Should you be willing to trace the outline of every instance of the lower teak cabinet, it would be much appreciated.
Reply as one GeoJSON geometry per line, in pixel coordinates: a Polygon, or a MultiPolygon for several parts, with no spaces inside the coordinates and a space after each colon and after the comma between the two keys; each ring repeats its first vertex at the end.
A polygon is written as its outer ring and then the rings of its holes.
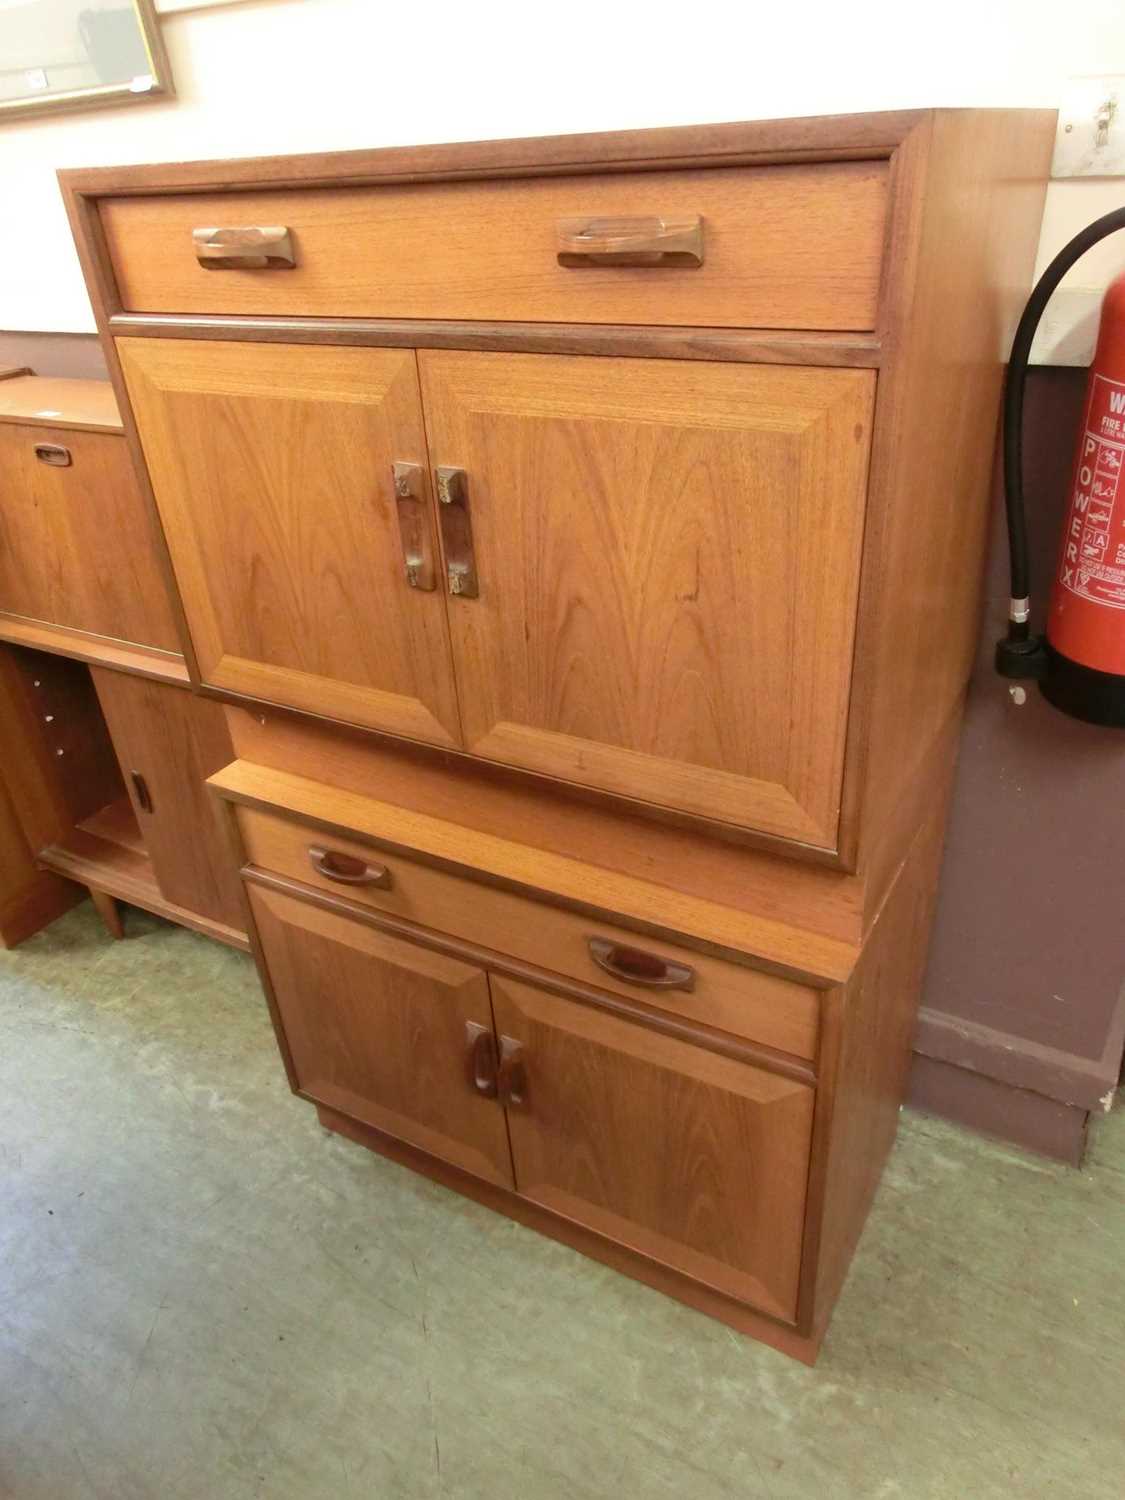
{"type": "Polygon", "coordinates": [[[342,901],[333,909],[251,882],[248,888],[267,973],[297,1087],[305,1096],[473,1174],[784,1320],[794,1319],[813,1111],[813,1088],[600,1009],[596,999],[581,1003],[378,930],[367,912],[342,901]]]}
{"type": "MultiPolygon", "coordinates": [[[[913,1021],[910,1003],[924,954],[897,938],[928,920],[940,819],[932,818],[902,868],[866,944],[831,975],[787,974],[767,955],[734,951],[717,924],[706,947],[695,934],[627,925],[649,887],[622,876],[601,912],[552,885],[527,886],[527,847],[496,838],[466,851],[464,828],[240,759],[209,778],[241,856],[252,941],[291,1087],[317,1106],[320,1122],[801,1358],[814,1359],[893,1134],[913,1021]]],[[[720,924],[730,911],[716,906],[697,913],[720,924]]]]}

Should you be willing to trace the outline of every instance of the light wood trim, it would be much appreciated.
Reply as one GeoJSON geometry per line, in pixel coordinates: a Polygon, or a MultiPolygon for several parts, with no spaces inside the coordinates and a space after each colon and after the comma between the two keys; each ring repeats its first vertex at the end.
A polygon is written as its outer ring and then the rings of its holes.
{"type": "Polygon", "coordinates": [[[208,783],[221,795],[244,805],[289,813],[329,830],[417,857],[434,859],[468,878],[482,878],[567,907],[601,915],[622,926],[654,934],[812,984],[822,986],[842,980],[852,971],[859,946],[716,904],[616,872],[603,869],[325,785],[314,780],[239,760],[212,776],[208,783]]]}
{"type": "Polygon", "coordinates": [[[345,183],[362,185],[401,181],[437,181],[563,173],[663,169],[709,164],[763,164],[817,160],[855,160],[888,158],[898,144],[932,112],[910,110],[565,135],[239,159],[60,170],[62,190],[88,197],[151,192],[195,192],[217,187],[310,187],[345,183]]]}
{"type": "Polygon", "coordinates": [[[14,645],[29,647],[157,680],[188,686],[189,676],[184,657],[174,653],[10,614],[0,611],[0,639],[14,645]]]}
{"type": "Polygon", "coordinates": [[[555,353],[577,355],[709,360],[745,363],[858,368],[877,368],[881,361],[880,343],[875,334],[692,327],[641,327],[629,325],[532,323],[410,319],[376,319],[115,313],[107,322],[116,337],[152,337],[467,350],[555,353]]]}
{"type": "Polygon", "coordinates": [[[58,378],[25,375],[0,382],[0,421],[94,432],[122,433],[123,425],[111,383],[102,380],[58,378]]]}

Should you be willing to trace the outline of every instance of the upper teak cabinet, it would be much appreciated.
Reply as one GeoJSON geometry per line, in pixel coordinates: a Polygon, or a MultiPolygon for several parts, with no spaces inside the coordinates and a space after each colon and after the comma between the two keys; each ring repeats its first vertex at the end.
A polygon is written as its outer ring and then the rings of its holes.
{"type": "Polygon", "coordinates": [[[447,747],[624,798],[828,849],[836,847],[875,376],[869,371],[634,359],[123,339],[118,346],[205,685],[447,747]]]}

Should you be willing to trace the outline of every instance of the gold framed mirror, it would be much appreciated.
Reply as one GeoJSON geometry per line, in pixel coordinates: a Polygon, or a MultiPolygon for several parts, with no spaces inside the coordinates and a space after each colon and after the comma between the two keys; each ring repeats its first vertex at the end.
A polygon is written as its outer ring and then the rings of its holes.
{"type": "Polygon", "coordinates": [[[171,96],[174,89],[153,0],[0,0],[0,121],[33,114],[136,102],[171,96]]]}

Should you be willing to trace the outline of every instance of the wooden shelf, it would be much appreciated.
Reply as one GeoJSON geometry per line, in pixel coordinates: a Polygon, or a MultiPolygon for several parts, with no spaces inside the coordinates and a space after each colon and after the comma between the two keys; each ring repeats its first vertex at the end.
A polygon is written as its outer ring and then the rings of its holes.
{"type": "Polygon", "coordinates": [[[32,619],[0,610],[0,639],[11,644],[65,656],[91,664],[101,665],[157,680],[188,686],[190,679],[183,655],[158,648],[120,640],[69,627],[32,619]]]}
{"type": "Polygon", "coordinates": [[[169,902],[160,892],[131,804],[126,796],[107,805],[79,824],[61,841],[39,851],[38,864],[79,883],[245,951],[250,951],[246,934],[169,902]]]}

